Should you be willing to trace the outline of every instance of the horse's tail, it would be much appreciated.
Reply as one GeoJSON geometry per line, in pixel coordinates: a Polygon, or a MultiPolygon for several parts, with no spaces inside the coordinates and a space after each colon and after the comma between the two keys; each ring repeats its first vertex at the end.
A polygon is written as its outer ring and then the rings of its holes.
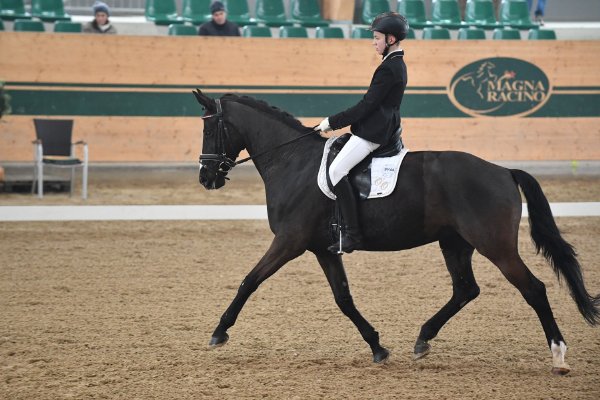
{"type": "Polygon", "coordinates": [[[584,285],[581,268],[577,259],[577,255],[573,246],[563,239],[553,217],[548,201],[536,179],[524,171],[514,169],[510,170],[514,179],[521,188],[527,201],[531,236],[538,254],[541,250],[543,255],[552,266],[560,282],[561,275],[566,281],[572,297],[577,305],[580,312],[590,325],[598,325],[600,321],[600,296],[593,297],[587,291],[584,285]]]}

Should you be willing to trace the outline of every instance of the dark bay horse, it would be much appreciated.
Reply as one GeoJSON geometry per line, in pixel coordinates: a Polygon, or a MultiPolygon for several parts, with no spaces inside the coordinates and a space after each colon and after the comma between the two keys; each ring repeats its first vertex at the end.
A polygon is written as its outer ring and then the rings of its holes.
{"type": "MultiPolygon", "coordinates": [[[[525,171],[503,168],[466,153],[449,151],[408,152],[404,159],[395,191],[388,197],[360,202],[360,215],[364,241],[362,251],[399,251],[438,241],[452,280],[453,294],[449,301],[422,326],[414,348],[414,359],[424,357],[430,350],[429,341],[435,337],[446,322],[479,294],[480,290],[473,275],[471,259],[475,249],[491,261],[518,290],[538,315],[553,357],[553,373],[566,374],[570,370],[564,360],[566,346],[549,304],[544,284],[534,276],[519,256],[517,244],[521,212],[520,186],[527,201],[533,243],[552,266],[558,278],[563,277],[580,312],[589,324],[596,325],[600,322],[600,296],[592,297],[585,288],[581,270],[573,247],[562,238],[553,218],[548,202],[537,181],[525,171]]],[[[372,350],[374,362],[381,363],[388,359],[389,351],[380,345],[378,333],[354,306],[341,257],[326,250],[333,239],[330,225],[335,203],[321,192],[317,185],[317,174],[326,139],[315,133],[288,114],[255,99],[228,94],[216,101],[198,91],[193,93],[206,111],[199,181],[207,189],[220,189],[239,152],[246,148],[265,184],[269,226],[275,236],[269,249],[242,282],[233,301],[223,315],[210,340],[210,347],[222,346],[228,339],[227,330],[234,324],[243,306],[258,286],[288,262],[308,251],[314,253],[330,285],[338,307],[355,325],[372,350]]]]}

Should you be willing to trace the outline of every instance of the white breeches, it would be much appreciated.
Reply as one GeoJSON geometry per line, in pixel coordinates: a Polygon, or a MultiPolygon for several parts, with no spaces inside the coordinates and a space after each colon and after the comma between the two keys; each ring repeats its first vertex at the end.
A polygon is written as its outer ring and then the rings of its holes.
{"type": "Polygon", "coordinates": [[[349,173],[350,170],[381,145],[371,142],[354,135],[352,135],[348,141],[343,147],[332,163],[329,170],[329,177],[334,187],[340,180],[349,173]]]}

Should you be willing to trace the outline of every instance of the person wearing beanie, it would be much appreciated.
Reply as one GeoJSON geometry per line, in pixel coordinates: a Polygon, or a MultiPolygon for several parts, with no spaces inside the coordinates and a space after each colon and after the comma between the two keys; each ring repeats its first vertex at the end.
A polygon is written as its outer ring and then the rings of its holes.
{"type": "Polygon", "coordinates": [[[208,36],[240,36],[239,27],[234,23],[227,20],[227,15],[225,7],[223,3],[219,1],[214,1],[210,6],[210,11],[212,15],[211,21],[205,23],[200,26],[198,33],[199,35],[208,36]]]}
{"type": "Polygon", "coordinates": [[[113,34],[117,33],[116,29],[112,25],[109,20],[110,11],[108,5],[100,1],[96,1],[92,8],[94,15],[94,20],[85,24],[83,27],[83,32],[86,33],[113,34]]]}

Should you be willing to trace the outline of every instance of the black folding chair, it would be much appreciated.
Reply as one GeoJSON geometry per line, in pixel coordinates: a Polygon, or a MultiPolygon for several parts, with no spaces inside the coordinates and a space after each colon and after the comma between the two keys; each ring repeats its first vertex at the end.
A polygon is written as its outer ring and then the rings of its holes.
{"type": "Polygon", "coordinates": [[[73,192],[73,181],[75,169],[79,167],[82,168],[82,198],[87,199],[88,161],[88,148],[87,143],[83,141],[79,141],[75,143],[71,143],[73,124],[73,120],[60,120],[34,119],[34,123],[36,132],[36,140],[32,142],[34,145],[34,173],[32,187],[32,195],[35,191],[36,185],[39,199],[43,197],[44,166],[60,168],[71,168],[70,183],[70,196],[73,192]],[[74,150],[77,145],[82,146],[83,154],[83,160],[76,157],[74,150]]]}

